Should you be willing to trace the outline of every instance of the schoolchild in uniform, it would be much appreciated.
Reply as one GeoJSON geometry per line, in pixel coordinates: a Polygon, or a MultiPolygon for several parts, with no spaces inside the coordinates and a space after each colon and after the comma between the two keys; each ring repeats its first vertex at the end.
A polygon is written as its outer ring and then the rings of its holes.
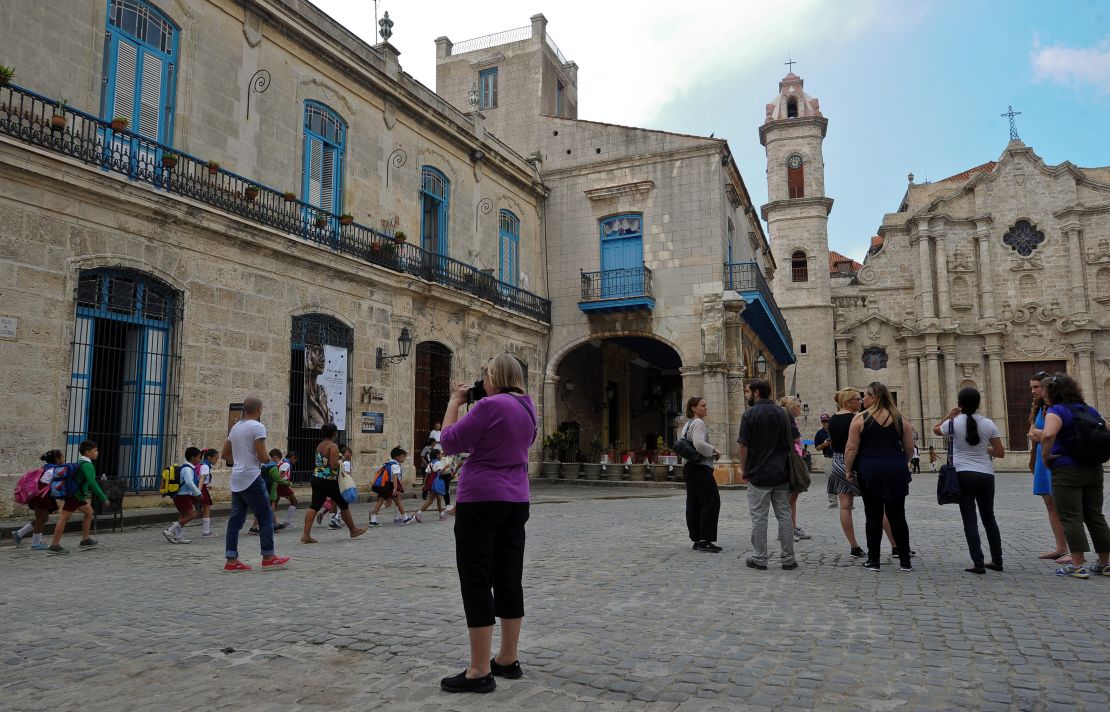
{"type": "Polygon", "coordinates": [[[376,495],[376,501],[370,517],[370,527],[382,526],[378,519],[378,514],[383,505],[390,502],[396,505],[399,515],[393,519],[395,524],[406,524],[414,520],[413,515],[406,515],[399,495],[403,493],[402,480],[402,464],[407,457],[407,451],[400,447],[394,447],[389,455],[391,459],[384,464],[372,485],[372,489],[376,495]]]}
{"type": "Polygon", "coordinates": [[[212,481],[212,472],[216,464],[219,454],[217,450],[209,448],[203,451],[200,467],[201,501],[202,537],[213,537],[211,530],[211,509],[213,502],[209,489],[212,481]]]}
{"type": "Polygon", "coordinates": [[[185,537],[184,526],[197,516],[194,505],[194,497],[203,497],[202,490],[198,484],[202,451],[196,447],[188,447],[184,453],[185,463],[180,466],[180,485],[178,490],[173,496],[173,502],[179,514],[178,521],[170,527],[162,532],[167,541],[172,544],[188,544],[192,541],[185,537]]]}
{"type": "Polygon", "coordinates": [[[65,496],[61,514],[55,526],[53,538],[47,552],[57,555],[70,553],[60,543],[69,519],[75,511],[81,511],[84,516],[82,523],[82,537],[78,549],[85,550],[96,548],[98,542],[90,537],[90,533],[94,512],[87,499],[90,495],[100,502],[107,502],[108,498],[97,483],[94,462],[98,455],[97,442],[90,440],[81,441],[78,448],[79,456],[76,471],[69,475],[74,478],[75,486],[73,493],[65,496]]]}
{"type": "Polygon", "coordinates": [[[53,476],[54,469],[64,461],[63,452],[55,449],[43,454],[39,459],[44,463],[38,482],[42,490],[40,494],[28,500],[26,506],[34,512],[34,520],[17,531],[13,532],[13,537],[16,547],[20,547],[24,538],[29,534],[33,535],[31,550],[46,550],[50,547],[42,541],[43,530],[50,515],[58,510],[58,506],[54,498],[49,495],[47,488],[53,476]]]}
{"type": "Polygon", "coordinates": [[[297,464],[298,454],[294,451],[290,451],[278,462],[281,479],[277,488],[277,500],[275,500],[275,512],[277,502],[284,498],[289,502],[283,528],[295,529],[294,517],[298,503],[295,493],[292,487],[292,469],[297,464]]]}

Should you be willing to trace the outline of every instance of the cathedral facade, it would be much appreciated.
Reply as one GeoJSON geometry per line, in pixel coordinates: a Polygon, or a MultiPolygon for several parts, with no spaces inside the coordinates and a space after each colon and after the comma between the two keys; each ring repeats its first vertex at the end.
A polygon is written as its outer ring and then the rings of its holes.
{"type": "Polygon", "coordinates": [[[1049,166],[1030,148],[1014,137],[999,157],[941,181],[915,184],[912,174],[904,197],[896,211],[885,215],[862,265],[838,259],[828,249],[822,211],[833,204],[824,197],[820,145],[826,123],[815,100],[803,93],[801,79],[788,74],[760,132],[768,154],[769,202],[763,209],[777,261],[792,268],[788,279],[777,280],[776,291],[795,337],[798,354],[796,372],[787,374],[788,387],[815,410],[831,410],[835,389],[880,381],[888,385],[913,423],[922,445],[939,444],[931,429],[955,403],[958,389],[971,385],[983,392],[982,412],[999,425],[1012,467],[1024,466],[1029,445],[1025,435],[1030,405],[1028,378],[1037,371],[1066,371],[1079,380],[1088,402],[1101,409],[1110,401],[1110,338],[1103,331],[1110,318],[1110,167],[1084,168],[1069,162],[1049,166]]]}

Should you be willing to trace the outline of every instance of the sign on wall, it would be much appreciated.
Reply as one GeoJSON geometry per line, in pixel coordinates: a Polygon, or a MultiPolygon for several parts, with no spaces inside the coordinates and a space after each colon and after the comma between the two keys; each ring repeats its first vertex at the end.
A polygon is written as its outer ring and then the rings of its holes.
{"type": "Polygon", "coordinates": [[[243,418],[244,403],[233,403],[229,404],[227,427],[229,434],[232,427],[243,418]]]}
{"type": "Polygon", "coordinates": [[[363,411],[361,414],[361,433],[380,434],[384,432],[384,414],[379,412],[369,412],[363,411]]]}
{"type": "Polygon", "coordinates": [[[303,426],[307,428],[318,429],[328,423],[334,423],[339,431],[347,429],[345,421],[347,376],[347,349],[333,346],[323,346],[319,344],[305,344],[303,426]]]}

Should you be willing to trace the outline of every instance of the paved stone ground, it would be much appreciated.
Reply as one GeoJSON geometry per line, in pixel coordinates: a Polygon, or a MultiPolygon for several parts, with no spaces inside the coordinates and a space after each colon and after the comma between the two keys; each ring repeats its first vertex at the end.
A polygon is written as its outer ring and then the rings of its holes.
{"type": "MultiPolygon", "coordinates": [[[[0,550],[0,707],[10,711],[43,709],[136,710],[446,709],[851,710],[1106,710],[1110,685],[1110,578],[1056,579],[1051,565],[1035,558],[1048,542],[1047,522],[1025,476],[1001,476],[997,501],[1005,548],[1006,573],[975,576],[961,571],[969,563],[955,506],[936,507],[929,474],[920,476],[908,510],[914,547],[919,553],[912,574],[887,566],[876,576],[852,561],[823,493],[811,492],[801,499],[802,524],[815,538],[797,545],[801,569],[758,572],[744,567],[749,533],[744,491],[724,492],[719,555],[694,553],[684,535],[682,492],[537,486],[525,568],[527,615],[520,647],[525,679],[500,682],[494,695],[454,696],[438,691],[438,678],[462,669],[467,653],[449,523],[381,527],[356,540],[324,529],[316,546],[296,544],[297,533],[278,534],[279,551],[295,557],[285,571],[222,574],[222,537],[171,547],[154,526],[101,536],[101,549],[58,557],[7,548],[0,550]]],[[[244,559],[258,563],[257,539],[245,537],[244,559]]]]}

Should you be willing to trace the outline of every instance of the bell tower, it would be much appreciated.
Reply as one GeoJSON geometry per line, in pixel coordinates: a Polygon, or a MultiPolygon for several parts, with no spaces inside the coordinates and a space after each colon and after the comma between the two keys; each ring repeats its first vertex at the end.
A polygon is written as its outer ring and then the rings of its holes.
{"type": "Polygon", "coordinates": [[[766,223],[777,269],[773,284],[774,295],[792,334],[797,361],[792,372],[786,373],[786,391],[791,394],[797,393],[814,413],[831,408],[836,384],[834,332],[827,225],[833,201],[825,195],[823,149],[828,121],[821,113],[818,100],[805,93],[803,80],[791,71],[779,82],[779,94],[766,107],[765,123],[759,129],[760,143],[765,147],[767,160],[768,201],[760,211],[766,223]]]}

